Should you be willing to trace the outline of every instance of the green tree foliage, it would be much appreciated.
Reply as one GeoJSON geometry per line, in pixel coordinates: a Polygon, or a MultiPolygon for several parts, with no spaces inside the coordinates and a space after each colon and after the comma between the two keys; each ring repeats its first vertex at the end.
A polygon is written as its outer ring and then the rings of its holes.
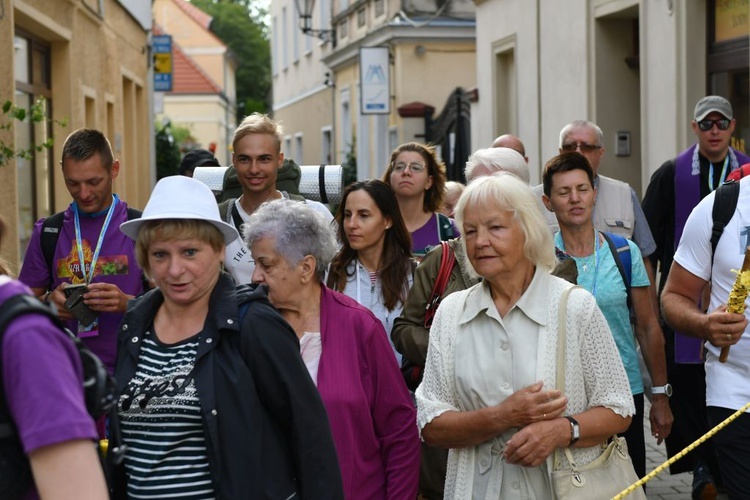
{"type": "Polygon", "coordinates": [[[170,124],[166,124],[161,127],[157,126],[157,130],[155,139],[157,172],[157,180],[170,176],[178,174],[181,157],[178,145],[174,139],[170,124]]]}
{"type": "Polygon", "coordinates": [[[210,28],[230,49],[238,60],[236,79],[238,121],[255,111],[266,112],[269,106],[271,83],[271,71],[270,46],[267,26],[264,22],[268,14],[257,0],[191,0],[193,4],[214,18],[210,28]]]}
{"type": "MultiPolygon", "coordinates": [[[[44,97],[39,97],[28,109],[16,106],[13,102],[9,100],[5,101],[0,109],[0,130],[10,130],[13,125],[14,120],[21,122],[29,122],[33,124],[49,121],[46,115],[46,105],[44,97]]],[[[32,159],[35,152],[40,152],[44,149],[48,149],[52,147],[54,138],[50,137],[43,142],[36,144],[32,144],[28,149],[16,148],[14,143],[7,143],[0,139],[0,167],[4,166],[16,157],[26,159],[32,159]]],[[[64,128],[67,124],[67,119],[59,121],[55,119],[54,123],[64,128]]]]}

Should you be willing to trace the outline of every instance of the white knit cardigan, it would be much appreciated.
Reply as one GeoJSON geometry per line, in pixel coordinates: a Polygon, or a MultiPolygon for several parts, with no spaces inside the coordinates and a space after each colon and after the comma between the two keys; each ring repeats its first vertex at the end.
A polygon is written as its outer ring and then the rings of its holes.
{"type": "MultiPolygon", "coordinates": [[[[604,317],[590,293],[579,288],[569,294],[566,321],[566,354],[565,395],[569,398],[566,414],[573,415],[598,406],[610,408],[618,415],[629,416],[634,415],[634,406],[628,380],[612,335],[604,317]]],[[[457,397],[455,386],[455,358],[454,341],[461,327],[459,321],[468,300],[476,300],[476,293],[483,293],[481,284],[446,297],[437,312],[430,333],[430,340],[423,382],[416,391],[418,413],[417,418],[420,431],[435,418],[447,411],[466,411],[457,397]]],[[[540,326],[537,359],[537,380],[543,380],[545,388],[555,388],[559,301],[563,291],[572,285],[537,268],[535,279],[543,279],[542,286],[534,287],[541,296],[532,298],[549,305],[546,324],[540,326]]],[[[475,447],[449,450],[445,489],[445,498],[471,500],[475,447]]],[[[579,465],[587,464],[599,456],[601,448],[596,446],[589,448],[572,448],[573,455],[579,465]]],[[[547,471],[552,472],[552,454],[547,460],[547,471]]]]}

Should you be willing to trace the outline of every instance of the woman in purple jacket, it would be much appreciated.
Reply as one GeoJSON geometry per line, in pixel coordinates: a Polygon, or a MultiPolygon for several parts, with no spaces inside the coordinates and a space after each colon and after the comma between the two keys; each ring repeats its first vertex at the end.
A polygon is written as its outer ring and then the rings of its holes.
{"type": "Polygon", "coordinates": [[[321,216],[301,203],[283,200],[264,203],[245,226],[245,239],[256,265],[252,280],[269,286],[268,297],[296,332],[300,341],[301,355],[320,393],[327,410],[340,465],[346,498],[361,500],[378,499],[410,499],[416,497],[419,467],[419,441],[415,420],[415,410],[381,323],[371,312],[350,298],[327,288],[323,282],[325,271],[337,250],[332,228],[321,216]]]}

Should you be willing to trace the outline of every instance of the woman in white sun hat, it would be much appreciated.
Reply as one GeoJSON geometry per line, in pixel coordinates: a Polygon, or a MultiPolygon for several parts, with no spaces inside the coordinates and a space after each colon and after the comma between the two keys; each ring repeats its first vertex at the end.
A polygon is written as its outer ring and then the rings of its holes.
{"type": "Polygon", "coordinates": [[[231,277],[221,271],[225,245],[240,237],[233,226],[222,222],[212,193],[206,185],[187,177],[173,176],[158,181],[141,218],[121,224],[121,231],[136,241],[137,260],[157,288],[130,302],[119,332],[116,373],[119,395],[118,410],[122,431],[122,444],[126,444],[125,467],[127,496],[135,498],[343,498],[338,463],[324,406],[300,356],[296,334],[268,302],[264,287],[254,288],[239,309],[237,292],[231,277]]]}

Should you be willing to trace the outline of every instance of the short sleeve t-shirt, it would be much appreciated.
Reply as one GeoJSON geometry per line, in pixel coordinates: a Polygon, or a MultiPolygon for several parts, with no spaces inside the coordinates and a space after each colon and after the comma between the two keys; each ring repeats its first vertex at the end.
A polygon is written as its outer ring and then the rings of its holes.
{"type": "MultiPolygon", "coordinates": [[[[31,288],[46,288],[53,289],[63,282],[76,284],[84,282],[75,235],[74,214],[71,206],[66,209],[62,226],[53,259],[53,267],[51,275],[42,252],[40,239],[44,218],[36,222],[33,231],[18,279],[31,288]]],[[[115,284],[126,294],[137,295],[143,292],[142,271],[137,263],[135,255],[135,242],[118,230],[120,224],[127,221],[127,204],[120,201],[116,205],[111,222],[104,236],[92,283],[101,282],[115,284]]],[[[98,355],[112,373],[116,357],[117,330],[124,313],[101,313],[99,316],[98,335],[83,339],[89,349],[98,355]]],[[[80,220],[82,245],[86,271],[90,272],[91,262],[106,214],[93,217],[81,213],[80,220]]],[[[78,331],[78,324],[74,319],[65,323],[72,332],[78,331]]]]}
{"type": "MultiPolygon", "coordinates": [[[[683,234],[673,260],[692,274],[711,283],[710,312],[726,303],[736,278],[735,270],[741,269],[746,248],[750,243],[750,176],[740,180],[740,192],[735,214],[725,227],[717,245],[712,266],[711,246],[710,241],[713,222],[712,211],[715,198],[715,191],[703,199],[695,208],[687,220],[683,234]]],[[[706,349],[706,405],[734,409],[742,408],[750,399],[750,385],[747,380],[747,374],[750,369],[750,336],[747,328],[736,345],[732,345],[726,364],[719,361],[720,349],[707,342],[703,343],[706,349]]],[[[744,314],[750,320],[750,308],[746,308],[744,314]]]]}
{"type": "Polygon", "coordinates": [[[445,234],[451,231],[453,235],[448,239],[459,237],[460,233],[453,219],[446,219],[450,222],[444,222],[446,227],[440,227],[441,221],[436,212],[433,214],[423,226],[411,233],[412,243],[412,251],[414,256],[421,259],[427,252],[442,241],[440,236],[441,232],[445,234]]]}
{"type": "MultiPolygon", "coordinates": [[[[44,447],[73,440],[97,438],[95,424],[87,412],[84,401],[81,363],[77,350],[68,337],[44,317],[29,314],[18,317],[8,327],[3,337],[2,354],[2,377],[8,408],[15,423],[24,450],[27,454],[44,447]]],[[[32,294],[27,287],[6,277],[0,277],[0,303],[17,294],[32,294]]],[[[31,491],[25,498],[30,499],[38,498],[35,491],[31,491]]]]}
{"type": "MultiPolygon", "coordinates": [[[[597,251],[588,257],[572,257],[576,262],[578,273],[578,285],[591,292],[603,313],[613,335],[630,383],[631,392],[635,395],[643,393],[644,387],[640,372],[635,339],[630,322],[630,315],[627,305],[627,292],[616,263],[607,243],[600,241],[597,251]]],[[[628,240],[631,254],[631,288],[646,287],[650,284],[639,248],[634,242],[628,240]]],[[[561,237],[558,232],[555,237],[555,244],[560,248],[564,248],[561,237]]]]}

